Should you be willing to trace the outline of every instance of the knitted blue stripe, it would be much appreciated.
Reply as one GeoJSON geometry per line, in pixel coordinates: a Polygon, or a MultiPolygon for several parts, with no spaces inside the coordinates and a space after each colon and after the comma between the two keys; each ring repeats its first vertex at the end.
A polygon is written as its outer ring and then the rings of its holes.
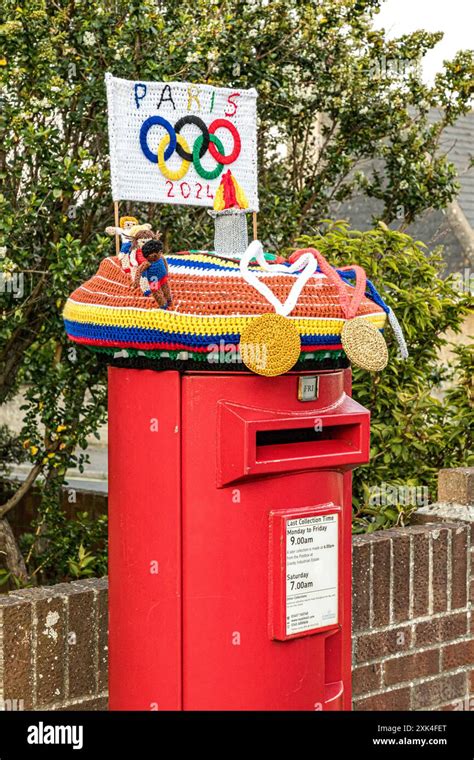
{"type": "MultiPolygon", "coordinates": [[[[367,279],[366,288],[366,295],[378,305],[387,313],[389,313],[390,309],[383,300],[382,298],[371,281],[367,279]]],[[[352,286],[350,280],[356,276],[354,270],[350,270],[344,271],[336,270],[343,280],[348,284],[352,286]]]]}
{"type": "MultiPolygon", "coordinates": [[[[71,337],[94,339],[100,341],[154,343],[181,343],[188,346],[206,346],[224,341],[228,343],[238,344],[240,340],[240,335],[234,333],[207,335],[191,335],[187,333],[172,333],[159,330],[101,325],[64,320],[66,331],[71,337]]],[[[301,335],[301,345],[326,345],[334,343],[340,344],[340,335],[301,335]]]]}
{"type": "Polygon", "coordinates": [[[380,295],[371,281],[367,279],[367,287],[369,291],[368,295],[372,300],[384,310],[387,314],[390,312],[390,308],[385,302],[380,295]]]}

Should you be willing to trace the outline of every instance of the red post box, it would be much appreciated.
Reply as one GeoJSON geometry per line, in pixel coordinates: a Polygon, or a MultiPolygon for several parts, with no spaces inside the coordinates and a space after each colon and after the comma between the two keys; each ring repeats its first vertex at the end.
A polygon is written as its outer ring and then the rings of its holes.
{"type": "Polygon", "coordinates": [[[328,710],[351,709],[351,469],[369,458],[369,413],[350,397],[350,370],[314,373],[310,377],[294,373],[270,379],[245,373],[187,373],[113,368],[109,369],[110,639],[110,709],[175,710],[328,710]]]}

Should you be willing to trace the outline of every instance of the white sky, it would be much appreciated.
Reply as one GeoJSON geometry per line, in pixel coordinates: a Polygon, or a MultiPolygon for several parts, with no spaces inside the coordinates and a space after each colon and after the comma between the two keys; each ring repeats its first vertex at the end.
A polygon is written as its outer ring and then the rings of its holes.
{"type": "Polygon", "coordinates": [[[442,68],[443,60],[452,58],[459,49],[474,49],[474,0],[386,0],[375,20],[375,26],[385,28],[389,37],[395,37],[421,29],[429,31],[444,31],[444,38],[433,50],[426,55],[423,65],[424,79],[430,84],[433,80],[435,73],[442,68]]]}

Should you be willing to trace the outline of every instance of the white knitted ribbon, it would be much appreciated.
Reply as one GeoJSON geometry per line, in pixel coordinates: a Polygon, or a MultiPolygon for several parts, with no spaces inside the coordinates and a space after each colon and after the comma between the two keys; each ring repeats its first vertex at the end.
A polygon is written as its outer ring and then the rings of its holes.
{"type": "Polygon", "coordinates": [[[240,260],[240,272],[245,281],[257,290],[274,308],[276,313],[283,316],[288,316],[295,307],[302,290],[308,280],[315,272],[317,268],[317,262],[313,255],[309,253],[301,256],[290,267],[278,264],[271,264],[265,259],[261,242],[256,240],[250,244],[240,260]],[[257,277],[254,271],[249,269],[249,264],[254,258],[262,268],[271,273],[301,273],[293,285],[285,302],[281,302],[264,282],[257,277]]]}
{"type": "Polygon", "coordinates": [[[388,318],[391,326],[399,347],[400,356],[404,359],[408,358],[409,354],[408,349],[401,326],[395,314],[390,307],[388,314],[388,318]]]}

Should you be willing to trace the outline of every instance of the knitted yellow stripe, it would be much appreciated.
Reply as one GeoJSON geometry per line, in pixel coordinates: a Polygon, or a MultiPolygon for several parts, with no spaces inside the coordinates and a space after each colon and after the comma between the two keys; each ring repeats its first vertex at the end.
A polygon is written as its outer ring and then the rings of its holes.
{"type": "MultiPolygon", "coordinates": [[[[65,319],[78,322],[124,327],[134,327],[144,329],[157,329],[173,333],[187,332],[196,335],[213,335],[223,333],[239,333],[256,316],[202,316],[178,314],[164,310],[144,310],[137,308],[106,307],[75,302],[70,299],[66,303],[63,315],[65,319]]],[[[302,334],[312,335],[337,334],[341,332],[345,320],[336,318],[295,318],[289,317],[302,334]]],[[[380,329],[384,327],[387,314],[383,312],[364,316],[371,324],[380,329]]]]}
{"type": "MultiPolygon", "coordinates": [[[[170,258],[181,260],[188,262],[199,262],[216,264],[220,266],[224,266],[227,268],[234,269],[239,273],[239,264],[236,262],[213,256],[191,253],[193,254],[170,254],[170,258]]],[[[177,265],[173,263],[173,267],[177,265]]],[[[192,269],[190,269],[190,273],[192,273],[192,269]]],[[[214,270],[208,270],[211,271],[215,273],[214,270]]]]}

